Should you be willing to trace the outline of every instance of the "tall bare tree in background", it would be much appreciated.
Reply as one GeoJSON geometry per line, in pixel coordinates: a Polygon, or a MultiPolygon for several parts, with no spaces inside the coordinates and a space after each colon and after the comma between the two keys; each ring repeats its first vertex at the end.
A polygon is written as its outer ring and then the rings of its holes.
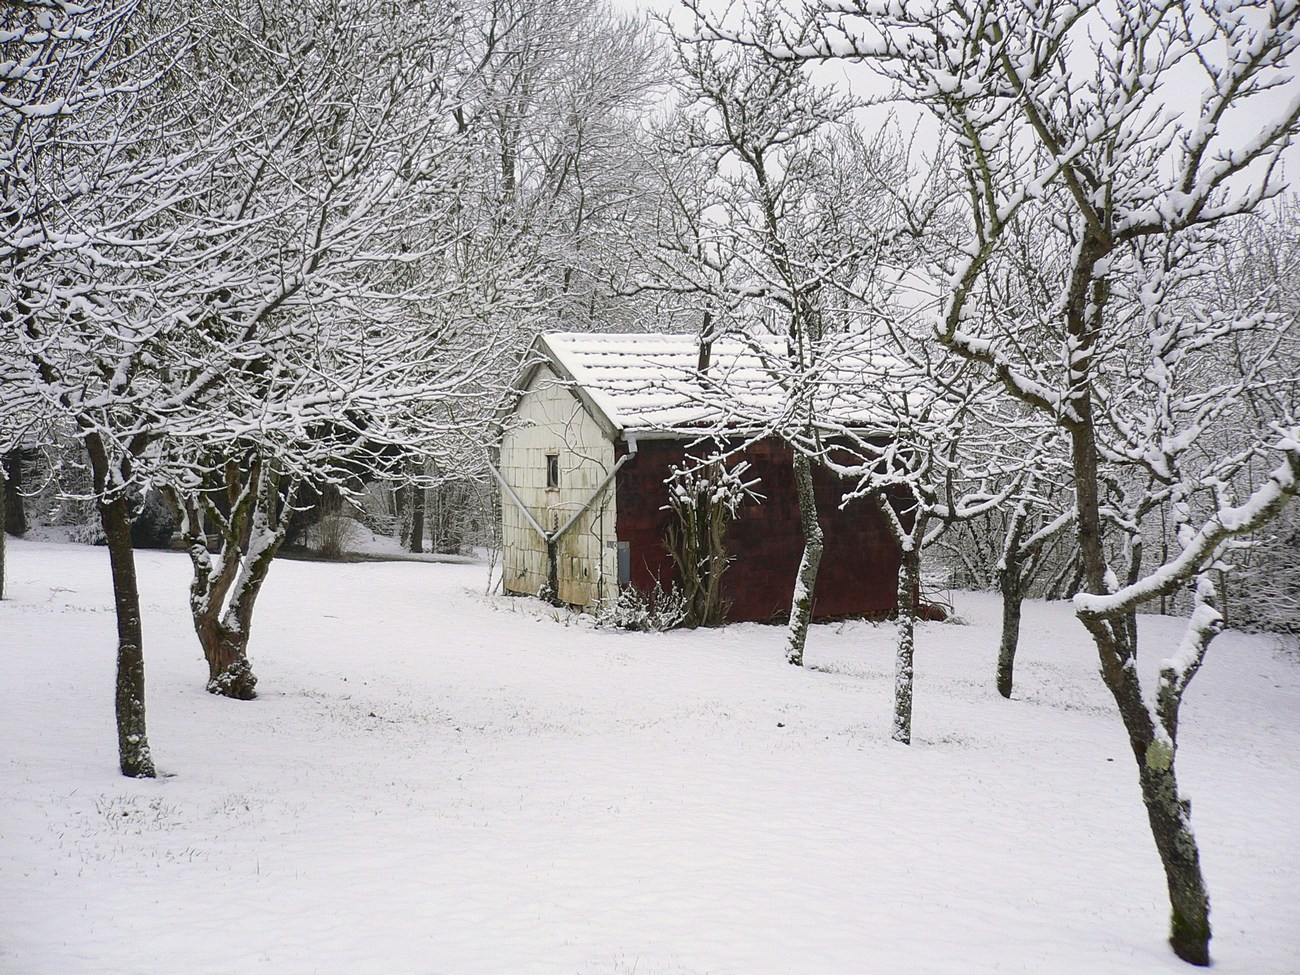
{"type": "MultiPolygon", "coordinates": [[[[1300,199],[1293,193],[1236,222],[1226,237],[1218,269],[1206,280],[1205,303],[1211,306],[1264,307],[1276,319],[1281,336],[1274,351],[1281,375],[1300,376],[1300,199]]],[[[1225,578],[1225,615],[1232,626],[1300,636],[1300,506],[1291,505],[1275,520],[1256,532],[1249,546],[1233,554],[1225,578]]],[[[1300,414],[1300,389],[1293,383],[1258,387],[1248,391],[1246,425],[1266,423],[1279,414],[1300,414]]],[[[1269,353],[1270,334],[1238,335],[1221,351],[1239,364],[1269,353]]],[[[1244,473],[1242,487],[1250,489],[1270,475],[1266,464],[1252,463],[1244,473]]],[[[1229,429],[1224,434],[1234,440],[1237,435],[1229,429]]]]}
{"type": "MultiPolygon", "coordinates": [[[[484,322],[511,315],[533,327],[560,327],[581,331],[656,327],[648,302],[628,298],[614,283],[628,273],[633,244],[648,204],[639,152],[645,141],[646,119],[666,85],[668,63],[663,43],[643,17],[617,10],[605,1],[484,0],[460,7],[453,37],[461,69],[470,72],[451,99],[443,98],[457,126],[473,146],[473,165],[451,218],[465,229],[447,265],[454,278],[466,280],[475,317],[484,322]]],[[[402,544],[417,552],[433,519],[423,509],[431,490],[444,524],[448,505],[474,502],[472,484],[485,476],[480,440],[475,449],[415,458],[396,478],[397,517],[402,544]]],[[[494,381],[505,381],[514,366],[503,366],[494,381]]]]}
{"type": "Polygon", "coordinates": [[[462,37],[468,59],[482,66],[475,87],[458,110],[458,119],[479,133],[484,157],[476,183],[504,233],[521,235],[532,242],[531,258],[547,269],[537,282],[537,296],[563,326],[578,330],[626,327],[625,301],[610,292],[610,278],[626,273],[630,222],[645,206],[638,153],[644,143],[645,118],[665,92],[669,74],[665,45],[643,16],[617,11],[607,2],[516,0],[487,0],[466,12],[462,37]]]}

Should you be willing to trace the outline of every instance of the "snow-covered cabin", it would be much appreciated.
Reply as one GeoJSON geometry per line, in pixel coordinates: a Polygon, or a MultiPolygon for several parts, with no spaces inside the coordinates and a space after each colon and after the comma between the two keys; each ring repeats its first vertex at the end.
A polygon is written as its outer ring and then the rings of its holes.
{"type": "MultiPolygon", "coordinates": [[[[673,467],[711,454],[714,434],[738,443],[753,432],[755,417],[777,416],[786,403],[763,346],[725,340],[712,343],[704,374],[698,338],[690,335],[551,333],[538,338],[516,385],[516,395],[503,412],[498,471],[502,489],[504,588],[512,593],[535,594],[554,584],[561,602],[589,608],[615,598],[621,585],[649,592],[657,582],[666,587],[677,577],[664,537],[672,514],[665,509],[673,467]]],[[[727,531],[727,550],[733,561],[722,580],[729,620],[770,620],[788,614],[803,543],[789,447],[774,437],[755,440],[728,462],[746,461],[762,500],[745,504],[727,531]]],[[[886,613],[895,607],[899,550],[874,506],[863,500],[840,504],[849,485],[819,467],[814,469],[815,494],[827,540],[815,594],[815,616],[886,613]]],[[[859,429],[869,426],[870,404],[848,374],[821,385],[819,408],[859,429]]]]}

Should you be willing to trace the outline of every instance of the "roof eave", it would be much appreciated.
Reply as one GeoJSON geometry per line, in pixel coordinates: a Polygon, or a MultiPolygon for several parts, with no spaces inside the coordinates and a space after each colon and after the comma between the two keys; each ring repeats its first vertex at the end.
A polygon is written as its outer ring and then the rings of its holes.
{"type": "MultiPolygon", "coordinates": [[[[543,355],[556,373],[566,384],[570,392],[577,398],[584,408],[611,441],[619,439],[623,433],[623,427],[606,413],[573,374],[563,360],[547,342],[545,335],[539,335],[533,347],[543,355]]],[[[531,371],[528,378],[530,382],[533,374],[531,371]]]]}
{"type": "MultiPolygon", "coordinates": [[[[620,433],[625,438],[633,438],[640,440],[696,439],[709,437],[728,438],[746,438],[765,439],[769,437],[779,438],[778,434],[772,432],[765,427],[720,427],[712,426],[690,427],[637,426],[629,424],[620,433]]],[[[865,439],[879,439],[892,437],[891,431],[884,428],[862,427],[843,428],[850,435],[865,439]]],[[[837,435],[833,432],[828,434],[832,439],[837,435]]]]}

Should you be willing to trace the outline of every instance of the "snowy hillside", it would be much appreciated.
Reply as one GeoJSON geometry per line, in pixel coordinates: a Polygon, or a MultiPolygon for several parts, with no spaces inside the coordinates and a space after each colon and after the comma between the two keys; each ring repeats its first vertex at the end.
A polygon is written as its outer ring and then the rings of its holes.
{"type": "MultiPolygon", "coordinates": [[[[913,746],[889,743],[893,629],[861,622],[812,628],[806,672],[783,662],[783,629],[753,625],[655,635],[603,631],[530,600],[485,595],[484,565],[276,562],[257,612],[251,650],[261,697],[247,704],[211,696],[185,604],[190,563],[180,553],[140,552],[150,737],[163,779],[135,781],[118,775],[113,713],[114,616],[104,549],[10,540],[8,601],[0,602],[0,971],[6,975],[537,974],[712,975],[1012,972],[1092,975],[1188,972],[1165,946],[1168,902],[1125,738],[1085,635],[1064,604],[1028,604],[1015,701],[1000,700],[992,685],[998,603],[989,595],[958,595],[966,625],[923,623],[919,633],[913,746]]],[[[1183,708],[1180,762],[1212,896],[1215,970],[1226,975],[1294,975],[1300,961],[1300,665],[1273,640],[1228,633],[1216,643],[1183,708]]],[[[1144,618],[1142,667],[1151,670],[1178,639],[1178,621],[1144,618]]]]}

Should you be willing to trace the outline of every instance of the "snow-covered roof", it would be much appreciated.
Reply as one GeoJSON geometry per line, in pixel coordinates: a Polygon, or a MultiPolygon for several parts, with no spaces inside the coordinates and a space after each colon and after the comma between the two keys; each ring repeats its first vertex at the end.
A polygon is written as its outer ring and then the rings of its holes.
{"type": "MultiPolygon", "coordinates": [[[[785,339],[774,336],[745,339],[726,338],[713,342],[707,372],[698,371],[699,343],[697,335],[549,333],[539,339],[536,347],[563,380],[568,380],[596,419],[612,433],[696,433],[706,428],[751,429],[797,422],[795,389],[799,384],[787,359],[785,339]]],[[[881,425],[877,380],[881,363],[868,355],[841,354],[803,378],[812,384],[816,414],[823,420],[863,431],[881,425]]]]}

